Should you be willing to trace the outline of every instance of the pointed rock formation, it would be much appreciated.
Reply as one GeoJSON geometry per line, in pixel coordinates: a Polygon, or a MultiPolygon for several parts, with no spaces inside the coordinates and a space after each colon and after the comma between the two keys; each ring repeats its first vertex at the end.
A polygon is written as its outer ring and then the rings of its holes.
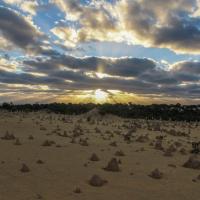
{"type": "Polygon", "coordinates": [[[21,172],[25,173],[30,172],[30,170],[26,164],[22,164],[22,166],[20,170],[21,172]]]}
{"type": "Polygon", "coordinates": [[[196,169],[200,169],[200,159],[196,156],[193,156],[189,157],[189,158],[183,165],[183,167],[187,168],[196,169]]]}
{"type": "Polygon", "coordinates": [[[118,172],[120,171],[119,164],[116,158],[112,158],[108,163],[106,167],[103,169],[107,171],[118,172]]]}
{"type": "Polygon", "coordinates": [[[98,156],[94,153],[93,153],[90,158],[91,161],[99,161],[99,160],[98,156]]]}
{"type": "Polygon", "coordinates": [[[159,171],[160,170],[156,168],[156,169],[152,171],[149,175],[151,178],[157,179],[161,179],[163,177],[163,173],[159,171]]]}
{"type": "Polygon", "coordinates": [[[100,187],[106,184],[107,182],[107,181],[101,178],[97,175],[93,175],[89,181],[89,183],[91,186],[100,187]]]}

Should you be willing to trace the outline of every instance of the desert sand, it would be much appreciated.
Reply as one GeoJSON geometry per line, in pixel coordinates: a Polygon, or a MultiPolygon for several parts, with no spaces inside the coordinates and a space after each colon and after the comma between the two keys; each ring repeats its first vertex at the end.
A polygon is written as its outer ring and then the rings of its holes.
{"type": "Polygon", "coordinates": [[[0,111],[0,191],[0,200],[32,200],[36,199],[53,200],[73,200],[77,199],[86,200],[106,200],[110,199],[117,200],[167,200],[171,199],[176,200],[196,200],[200,198],[200,160],[199,155],[190,154],[192,147],[191,143],[195,141],[200,141],[200,126],[196,123],[139,120],[131,119],[125,119],[110,115],[101,116],[97,110],[93,110],[88,113],[76,116],[70,116],[45,112],[27,113],[23,113],[0,111]]]}

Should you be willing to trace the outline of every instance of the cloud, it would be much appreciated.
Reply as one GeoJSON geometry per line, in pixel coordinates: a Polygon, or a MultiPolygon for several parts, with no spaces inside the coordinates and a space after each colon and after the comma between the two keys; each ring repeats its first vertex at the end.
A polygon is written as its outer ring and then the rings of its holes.
{"type": "Polygon", "coordinates": [[[171,71],[176,77],[176,78],[185,82],[192,82],[196,81],[196,82],[200,81],[200,62],[196,61],[181,61],[183,62],[178,62],[172,65],[171,67],[171,71]]]}
{"type": "Polygon", "coordinates": [[[11,72],[15,72],[18,66],[18,63],[15,61],[10,60],[6,57],[8,56],[3,56],[5,57],[0,57],[0,70],[11,71],[11,72]]]}
{"type": "Polygon", "coordinates": [[[175,72],[183,72],[191,74],[195,74],[200,75],[200,62],[198,61],[181,61],[183,62],[179,62],[172,65],[171,70],[175,72]]]}
{"type": "Polygon", "coordinates": [[[199,49],[200,33],[199,24],[200,22],[198,18],[194,18],[192,15],[197,5],[195,0],[190,1],[184,0],[171,1],[153,0],[152,1],[146,0],[134,1],[126,0],[122,0],[118,5],[121,15],[120,14],[121,22],[126,30],[131,32],[136,39],[137,43],[142,44],[148,46],[161,47],[168,48],[176,52],[183,53],[199,53],[199,49]]]}
{"type": "Polygon", "coordinates": [[[36,15],[37,10],[39,6],[38,2],[36,1],[38,0],[25,0],[27,1],[21,0],[2,0],[6,3],[11,5],[15,5],[21,9],[21,10],[30,14],[31,15],[36,15]]]}
{"type": "Polygon", "coordinates": [[[119,42],[123,40],[120,34],[120,27],[118,26],[118,22],[114,14],[113,5],[105,1],[93,1],[87,4],[80,3],[80,0],[70,0],[66,1],[62,0],[54,0],[51,2],[55,4],[66,14],[66,19],[71,21],[75,21],[79,24],[78,28],[74,28],[66,26],[60,26],[54,27],[51,31],[59,38],[65,41],[66,44],[75,45],[82,42],[95,41],[114,41],[119,42]]]}
{"type": "Polygon", "coordinates": [[[190,63],[186,61],[182,63],[176,63],[170,66],[169,65],[169,70],[161,68],[155,61],[145,58],[141,59],[137,58],[110,58],[88,57],[81,58],[63,55],[61,55],[56,57],[44,60],[38,59],[24,61],[24,66],[23,70],[27,73],[37,72],[40,73],[44,73],[50,78],[54,78],[69,81],[70,88],[76,89],[81,88],[84,90],[89,89],[102,88],[107,90],[110,89],[118,89],[125,91],[143,94],[150,94],[177,95],[177,94],[185,96],[185,88],[193,85],[199,84],[200,76],[193,73],[198,67],[197,63],[193,62],[190,63]],[[186,72],[192,64],[196,69],[192,69],[190,73],[186,72]]]}
{"type": "Polygon", "coordinates": [[[2,84],[24,86],[29,85],[34,88],[27,88],[22,92],[30,92],[34,90],[44,91],[44,88],[48,88],[45,92],[57,90],[61,93],[65,93],[66,90],[80,90],[84,91],[89,90],[94,90],[100,88],[105,91],[110,90],[118,90],[143,96],[148,96],[152,95],[156,98],[165,97],[176,98],[200,98],[199,94],[200,78],[198,69],[199,63],[195,62],[187,61],[175,63],[169,66],[166,70],[161,67],[153,60],[145,58],[111,58],[87,57],[81,58],[64,55],[57,55],[49,58],[43,57],[36,57],[33,59],[25,59],[22,63],[18,64],[22,66],[20,72],[16,70],[20,66],[14,66],[9,70],[4,67],[0,69],[0,81],[2,84]],[[103,76],[99,76],[98,73],[103,74],[103,76]],[[43,87],[38,87],[43,85],[43,87]]]}
{"type": "Polygon", "coordinates": [[[176,0],[178,1],[171,0],[167,1],[159,0],[120,0],[113,4],[106,1],[92,1],[89,3],[81,3],[77,0],[73,1],[71,0],[67,1],[63,0],[53,0],[52,2],[55,4],[65,13],[68,20],[76,21],[79,25],[78,27],[74,28],[66,26],[58,26],[53,28],[52,31],[56,36],[65,42],[65,44],[76,45],[81,42],[96,41],[103,41],[126,42],[129,44],[140,44],[146,46],[165,48],[172,50],[179,53],[185,53],[196,54],[200,52],[200,28],[199,30],[200,19],[193,13],[198,10],[200,5],[197,0],[176,0]]]}
{"type": "Polygon", "coordinates": [[[89,71],[102,73],[111,75],[115,76],[130,77],[135,77],[145,72],[154,70],[156,68],[156,64],[153,60],[147,59],[131,58],[127,57],[123,58],[112,58],[90,57],[76,57],[64,55],[59,56],[48,59],[44,61],[40,60],[32,60],[24,61],[24,64],[29,67],[25,67],[24,71],[25,70],[31,71],[38,70],[39,70],[43,72],[51,70],[68,69],[68,68],[72,70],[79,70],[85,72],[89,71]]]}
{"type": "Polygon", "coordinates": [[[5,38],[1,36],[0,37],[0,51],[3,51],[10,50],[14,49],[12,43],[5,38]]]}
{"type": "Polygon", "coordinates": [[[23,0],[2,0],[6,3],[11,4],[17,4],[22,3],[23,0]]]}
{"type": "Polygon", "coordinates": [[[22,49],[28,53],[44,53],[48,54],[52,51],[49,45],[44,42],[47,37],[42,33],[39,30],[33,23],[30,19],[24,17],[15,11],[11,9],[4,7],[0,7],[0,35],[6,40],[13,44],[18,48],[22,49]]]}
{"type": "Polygon", "coordinates": [[[3,93],[11,93],[16,95],[16,91],[25,94],[38,93],[43,92],[46,96],[56,94],[61,96],[70,90],[77,91],[82,91],[95,90],[100,88],[105,91],[112,90],[119,90],[123,93],[139,94],[143,97],[168,98],[196,99],[200,98],[200,61],[189,61],[187,60],[171,64],[164,61],[158,62],[149,58],[120,57],[120,58],[97,57],[93,56],[87,57],[76,57],[69,53],[81,51],[84,54],[81,44],[90,45],[95,44],[96,41],[125,42],[129,44],[139,44],[152,47],[167,48],[176,52],[195,54],[200,52],[200,36],[199,1],[195,0],[171,0],[167,1],[155,0],[126,0],[106,1],[55,0],[51,0],[48,5],[38,1],[4,0],[6,6],[10,5],[13,9],[1,6],[0,9],[0,49],[3,54],[8,53],[9,56],[0,57],[0,95],[3,93]],[[50,17],[36,12],[39,9],[53,9],[52,14],[59,9],[62,13],[56,16],[56,23],[50,23],[43,28],[44,34],[36,24],[39,17],[49,18],[50,17]],[[62,18],[64,13],[65,20],[62,18]]]}
{"type": "Polygon", "coordinates": [[[20,4],[20,8],[24,11],[31,14],[32,15],[36,15],[37,10],[39,6],[38,5],[37,1],[25,1],[20,4]]]}

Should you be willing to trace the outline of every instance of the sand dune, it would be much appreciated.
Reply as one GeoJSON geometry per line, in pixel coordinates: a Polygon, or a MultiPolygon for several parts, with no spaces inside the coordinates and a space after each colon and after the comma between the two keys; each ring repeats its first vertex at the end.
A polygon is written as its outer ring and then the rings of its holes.
{"type": "Polygon", "coordinates": [[[30,113],[10,113],[5,111],[1,111],[0,126],[0,178],[1,182],[0,187],[0,200],[32,200],[36,199],[55,200],[72,200],[76,199],[87,200],[100,200],[104,199],[123,200],[166,200],[170,199],[193,200],[199,199],[200,191],[200,159],[198,155],[191,154],[192,142],[200,140],[199,127],[197,123],[154,121],[124,119],[111,115],[101,116],[96,109],[88,113],[77,116],[70,116],[54,114],[44,112],[30,113]]]}

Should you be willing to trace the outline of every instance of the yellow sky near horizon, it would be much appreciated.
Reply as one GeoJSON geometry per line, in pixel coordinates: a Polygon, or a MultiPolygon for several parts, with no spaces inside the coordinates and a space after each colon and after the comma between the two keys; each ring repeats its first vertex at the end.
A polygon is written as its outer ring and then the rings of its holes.
{"type": "Polygon", "coordinates": [[[54,102],[63,103],[93,103],[98,104],[109,103],[113,104],[120,103],[125,103],[123,104],[129,103],[146,105],[153,104],[174,104],[178,103],[185,104],[198,104],[199,100],[194,98],[192,102],[191,99],[169,97],[167,98],[161,95],[142,95],[131,93],[125,92],[118,90],[104,90],[100,89],[92,90],[67,90],[66,92],[60,93],[53,92],[49,93],[48,89],[44,87],[44,90],[40,92],[27,94],[22,92],[19,96],[14,92],[7,92],[7,95],[0,94],[1,103],[4,102],[10,102],[9,99],[13,99],[13,103],[23,104],[26,103],[50,103],[54,102]]]}

